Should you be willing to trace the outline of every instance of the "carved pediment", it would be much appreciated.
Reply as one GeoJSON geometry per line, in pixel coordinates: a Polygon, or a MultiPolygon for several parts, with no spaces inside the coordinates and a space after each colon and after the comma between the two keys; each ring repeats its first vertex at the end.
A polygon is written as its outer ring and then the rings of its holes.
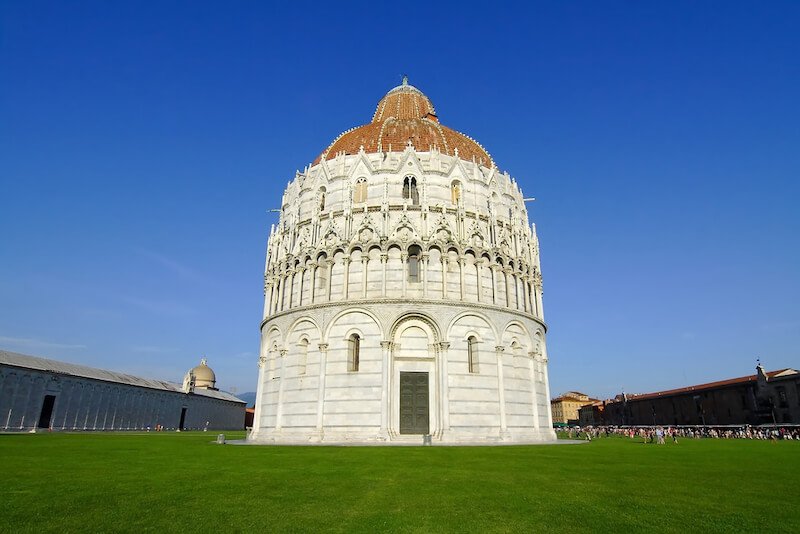
{"type": "Polygon", "coordinates": [[[474,246],[479,248],[483,248],[485,243],[485,238],[478,222],[474,220],[469,231],[469,240],[470,244],[474,246]]]}
{"type": "Polygon", "coordinates": [[[309,247],[311,239],[309,229],[306,227],[301,231],[294,248],[293,253],[295,256],[299,256],[301,252],[309,247]]]}
{"type": "Polygon", "coordinates": [[[343,241],[341,237],[341,232],[338,227],[335,220],[331,220],[325,230],[322,234],[322,245],[327,247],[331,247],[341,243],[343,241]]]}
{"type": "Polygon", "coordinates": [[[359,242],[364,244],[379,240],[380,236],[377,227],[374,223],[370,214],[366,213],[363,220],[357,229],[353,238],[353,242],[359,242]]]}
{"type": "Polygon", "coordinates": [[[455,234],[445,215],[440,214],[437,219],[431,231],[429,239],[440,243],[455,242],[455,234]]]}
{"type": "Polygon", "coordinates": [[[419,240],[420,238],[419,234],[415,227],[410,220],[405,212],[402,215],[390,237],[390,239],[404,243],[419,240]]]}

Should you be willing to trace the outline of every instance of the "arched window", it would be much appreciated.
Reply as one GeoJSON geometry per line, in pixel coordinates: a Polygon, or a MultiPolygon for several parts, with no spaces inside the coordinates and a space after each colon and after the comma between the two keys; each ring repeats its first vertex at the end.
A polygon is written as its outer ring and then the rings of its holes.
{"type": "Polygon", "coordinates": [[[307,364],[308,348],[309,343],[307,339],[304,338],[299,341],[299,351],[298,374],[301,375],[306,375],[307,364]]]}
{"type": "Polygon", "coordinates": [[[451,200],[454,205],[458,205],[460,203],[462,191],[461,184],[458,180],[454,180],[451,184],[451,200]]]}
{"type": "Polygon", "coordinates": [[[324,186],[319,189],[318,196],[318,203],[319,211],[324,211],[325,209],[326,197],[326,189],[324,186]]]}
{"type": "Polygon", "coordinates": [[[419,267],[420,261],[421,250],[419,246],[414,245],[408,248],[408,282],[415,283],[420,281],[420,271],[419,267]]]}
{"type": "Polygon", "coordinates": [[[358,334],[352,334],[348,339],[348,371],[353,372],[358,372],[359,367],[360,338],[358,334]]]}
{"type": "Polygon", "coordinates": [[[478,368],[477,347],[478,341],[475,336],[470,336],[467,341],[468,363],[468,373],[478,373],[478,368]]]}
{"type": "Polygon", "coordinates": [[[358,178],[355,184],[353,195],[353,203],[361,203],[366,202],[367,198],[367,182],[366,178],[362,177],[358,178]]]}
{"type": "Polygon", "coordinates": [[[410,175],[405,177],[403,187],[403,198],[411,201],[411,205],[419,205],[419,194],[418,192],[416,178],[410,175]]]}

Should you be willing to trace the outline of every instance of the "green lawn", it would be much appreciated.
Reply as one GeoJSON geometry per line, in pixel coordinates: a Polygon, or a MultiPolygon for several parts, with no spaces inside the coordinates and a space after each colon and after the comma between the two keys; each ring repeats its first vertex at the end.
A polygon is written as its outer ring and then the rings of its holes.
{"type": "MultiPolygon", "coordinates": [[[[800,532],[800,442],[760,442],[740,440],[683,440],[677,445],[647,445],[624,438],[599,439],[587,445],[473,447],[287,447],[215,445],[211,433],[200,433],[0,435],[0,462],[3,482],[0,486],[0,532],[212,531],[229,532],[312,531],[391,531],[636,532],[800,532]]],[[[229,439],[243,436],[229,433],[229,439]]]]}

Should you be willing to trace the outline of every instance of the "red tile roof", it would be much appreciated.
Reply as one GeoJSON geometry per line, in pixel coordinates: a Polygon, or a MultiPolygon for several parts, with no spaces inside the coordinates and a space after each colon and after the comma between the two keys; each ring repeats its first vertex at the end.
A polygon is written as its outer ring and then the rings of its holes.
{"type": "Polygon", "coordinates": [[[491,168],[494,164],[488,152],[474,140],[463,134],[440,124],[433,105],[428,97],[416,88],[405,83],[388,92],[379,102],[371,122],[343,133],[315,160],[313,164],[334,158],[339,153],[356,154],[362,146],[367,153],[394,151],[403,151],[409,142],[419,151],[428,151],[433,147],[448,155],[455,156],[457,151],[459,159],[472,160],[491,168]]]}

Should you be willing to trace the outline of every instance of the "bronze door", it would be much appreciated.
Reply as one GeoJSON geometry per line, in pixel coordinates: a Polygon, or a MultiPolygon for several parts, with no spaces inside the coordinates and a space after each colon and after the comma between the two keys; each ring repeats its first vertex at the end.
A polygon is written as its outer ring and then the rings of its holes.
{"type": "Polygon", "coordinates": [[[429,385],[427,372],[400,372],[400,434],[429,434],[429,385]]]}

